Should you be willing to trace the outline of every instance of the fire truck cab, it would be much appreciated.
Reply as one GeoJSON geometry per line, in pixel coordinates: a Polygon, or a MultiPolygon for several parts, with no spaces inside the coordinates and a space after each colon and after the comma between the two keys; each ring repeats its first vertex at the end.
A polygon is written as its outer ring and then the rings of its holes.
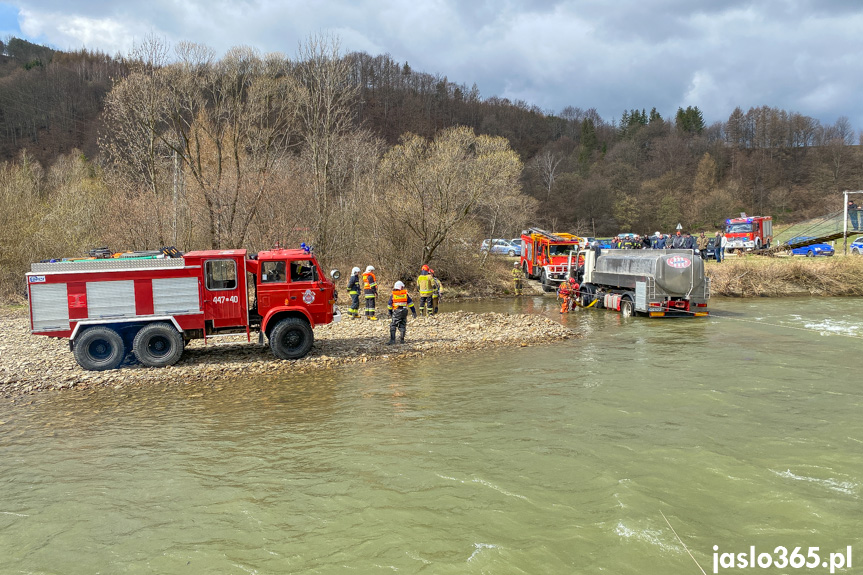
{"type": "MultiPolygon", "coordinates": [[[[249,342],[251,330],[259,330],[259,344],[267,336],[273,354],[280,359],[299,359],[312,348],[314,326],[340,320],[334,284],[323,274],[315,257],[306,249],[275,249],[248,256],[246,250],[216,250],[194,251],[177,258],[121,258],[72,260],[32,264],[27,278],[32,334],[70,338],[70,347],[79,365],[84,369],[100,371],[120,367],[130,350],[141,364],[150,367],[164,367],[178,362],[186,344],[193,339],[205,339],[227,335],[245,335],[249,342]]],[[[332,270],[331,277],[338,280],[338,270],[332,270]]]]}
{"type": "Polygon", "coordinates": [[[567,233],[555,233],[536,228],[531,228],[522,232],[522,253],[520,259],[520,264],[526,278],[540,280],[544,291],[549,292],[554,291],[557,285],[565,280],[568,269],[569,256],[587,243],[586,239],[567,233]]]}
{"type": "Polygon", "coordinates": [[[726,220],[725,236],[727,241],[726,250],[731,251],[747,251],[755,249],[769,248],[772,240],[772,216],[747,216],[742,213],[740,218],[731,218],[726,220]]]}

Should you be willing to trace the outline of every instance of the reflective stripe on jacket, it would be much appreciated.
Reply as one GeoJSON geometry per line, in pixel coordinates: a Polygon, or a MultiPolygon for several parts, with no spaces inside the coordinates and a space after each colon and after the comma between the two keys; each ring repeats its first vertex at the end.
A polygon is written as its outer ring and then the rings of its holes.
{"type": "Polygon", "coordinates": [[[408,294],[407,290],[404,289],[400,290],[393,290],[391,297],[388,303],[388,309],[410,308],[413,307],[413,302],[408,294]]]}
{"type": "Polygon", "coordinates": [[[425,273],[417,277],[417,287],[419,291],[420,296],[427,297],[433,294],[432,293],[434,288],[433,277],[425,273]]]}
{"type": "Polygon", "coordinates": [[[376,278],[373,272],[363,273],[363,286],[364,290],[368,291],[376,289],[377,285],[376,282],[376,278]]]}

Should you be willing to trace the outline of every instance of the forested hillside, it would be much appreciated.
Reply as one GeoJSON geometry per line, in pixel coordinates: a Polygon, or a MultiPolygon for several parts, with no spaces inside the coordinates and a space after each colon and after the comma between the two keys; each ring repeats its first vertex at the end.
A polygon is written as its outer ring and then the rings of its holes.
{"type": "Polygon", "coordinates": [[[34,259],[106,244],[127,248],[174,244],[182,247],[266,247],[275,242],[313,241],[320,252],[338,260],[358,257],[386,263],[396,275],[409,273],[421,261],[444,261],[456,282],[474,273],[459,253],[486,236],[512,237],[526,224],[591,235],[670,230],[679,222],[689,229],[712,229],[739,211],[773,215],[780,223],[841,209],[841,190],[863,188],[863,158],[855,132],[844,117],[829,125],[791,111],[765,107],[734,111],[727,119],[707,124],[697,106],[664,113],[650,107],[621,111],[620,118],[603,118],[585,101],[559,111],[543,111],[525,102],[482,96],[478,87],[452,83],[444,76],[424,73],[384,55],[340,54],[337,39],[312,37],[295,60],[238,47],[221,57],[205,46],[187,43],[171,46],[149,38],[125,58],[87,51],[61,52],[12,38],[0,57],[0,242],[21,247],[3,256],[3,281],[17,281],[22,265],[34,259]]]}

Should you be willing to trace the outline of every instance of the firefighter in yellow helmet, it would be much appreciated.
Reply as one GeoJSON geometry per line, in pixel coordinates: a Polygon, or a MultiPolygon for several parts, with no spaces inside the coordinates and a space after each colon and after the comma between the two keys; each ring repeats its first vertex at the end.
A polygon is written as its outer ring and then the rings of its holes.
{"type": "Polygon", "coordinates": [[[363,288],[365,300],[365,317],[369,320],[377,320],[375,309],[377,290],[376,278],[374,273],[375,269],[372,265],[368,265],[362,277],[363,281],[363,288]]]}
{"type": "Polygon", "coordinates": [[[391,318],[390,333],[390,339],[387,343],[388,346],[396,343],[395,334],[398,329],[400,335],[399,339],[399,343],[404,343],[405,339],[408,309],[412,312],[414,319],[417,315],[412,299],[408,294],[403,282],[397,281],[394,285],[391,296],[388,303],[389,314],[391,318]]]}

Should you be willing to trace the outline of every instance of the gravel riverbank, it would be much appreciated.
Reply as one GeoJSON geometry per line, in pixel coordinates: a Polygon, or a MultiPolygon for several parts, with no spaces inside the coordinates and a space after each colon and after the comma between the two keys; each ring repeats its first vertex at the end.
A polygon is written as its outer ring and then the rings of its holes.
{"type": "Polygon", "coordinates": [[[147,368],[133,362],[119,370],[104,372],[89,372],[81,369],[74,360],[67,339],[54,339],[30,334],[26,309],[0,311],[0,396],[10,398],[46,390],[86,389],[142,383],[181,384],[260,374],[270,375],[287,372],[310,373],[335,366],[372,361],[417,357],[429,354],[447,354],[496,346],[526,346],[577,337],[574,332],[547,318],[522,314],[472,313],[459,311],[426,318],[409,319],[406,344],[393,346],[384,345],[389,338],[389,322],[385,316],[378,322],[344,319],[340,323],[316,327],[314,347],[307,357],[294,361],[281,361],[273,357],[268,346],[246,343],[242,337],[211,339],[206,347],[200,339],[189,343],[178,365],[161,369],[147,368]]]}

